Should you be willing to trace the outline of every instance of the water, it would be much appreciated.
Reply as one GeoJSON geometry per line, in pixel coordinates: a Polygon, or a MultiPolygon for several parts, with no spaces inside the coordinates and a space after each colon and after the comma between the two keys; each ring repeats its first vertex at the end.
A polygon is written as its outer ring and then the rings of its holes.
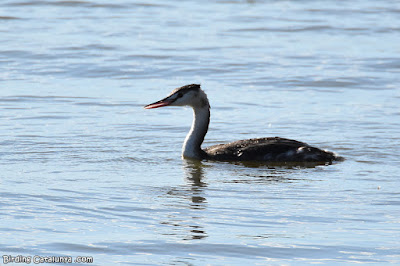
{"type": "Polygon", "coordinates": [[[0,255],[42,256],[88,256],[94,259],[92,265],[276,265],[369,263],[378,265],[400,263],[399,232],[400,211],[399,170],[400,137],[400,72],[400,4],[396,1],[212,1],[207,3],[199,1],[59,1],[7,0],[0,3],[0,189],[0,255]],[[312,168],[277,168],[226,163],[185,161],[180,158],[181,145],[191,123],[192,115],[190,109],[174,108],[146,110],[142,107],[167,95],[173,88],[192,83],[200,83],[209,96],[212,108],[210,131],[206,138],[205,146],[244,138],[278,136],[297,139],[338,153],[348,160],[337,164],[312,168]]]}

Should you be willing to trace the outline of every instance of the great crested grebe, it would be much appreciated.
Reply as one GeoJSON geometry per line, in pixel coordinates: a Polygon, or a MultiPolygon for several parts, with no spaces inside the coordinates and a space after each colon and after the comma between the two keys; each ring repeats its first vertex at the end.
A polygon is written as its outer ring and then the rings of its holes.
{"type": "Polygon", "coordinates": [[[193,108],[194,114],[194,119],[190,130],[184,142],[182,152],[182,157],[196,159],[204,159],[224,161],[252,161],[277,162],[319,162],[330,163],[336,160],[342,160],[343,158],[336,155],[332,152],[322,150],[308,145],[308,144],[294,140],[277,137],[260,138],[241,140],[225,144],[216,145],[201,149],[201,145],[208,130],[210,118],[210,106],[206,93],[201,89],[199,84],[190,84],[173,90],[170,95],[161,100],[145,106],[145,109],[157,108],[167,106],[189,106],[193,108]]]}

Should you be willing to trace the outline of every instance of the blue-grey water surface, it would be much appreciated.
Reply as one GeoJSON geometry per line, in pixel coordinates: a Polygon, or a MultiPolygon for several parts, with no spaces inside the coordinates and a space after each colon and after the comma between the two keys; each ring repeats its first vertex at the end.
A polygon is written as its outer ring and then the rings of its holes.
{"type": "Polygon", "coordinates": [[[93,258],[91,265],[264,265],[341,264],[369,263],[375,265],[400,264],[400,2],[391,0],[317,1],[202,1],[4,0],[0,6],[0,256],[89,256],[93,258]],[[180,156],[182,142],[191,124],[192,114],[189,108],[142,109],[144,105],[163,98],[174,88],[191,83],[201,83],[211,101],[211,124],[204,146],[253,137],[278,136],[297,139],[338,153],[346,158],[345,162],[311,168],[252,166],[228,163],[185,161],[180,156]]]}

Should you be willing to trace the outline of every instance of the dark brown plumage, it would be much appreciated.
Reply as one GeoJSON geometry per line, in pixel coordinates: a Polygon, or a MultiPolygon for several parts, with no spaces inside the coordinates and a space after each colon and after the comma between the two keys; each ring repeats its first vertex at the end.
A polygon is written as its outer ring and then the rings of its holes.
{"type": "Polygon", "coordinates": [[[331,162],[339,158],[334,153],[313,147],[305,143],[289,139],[277,137],[270,137],[268,138],[261,138],[241,140],[230,143],[216,145],[205,148],[206,158],[214,160],[233,161],[257,161],[280,162],[331,162]]]}

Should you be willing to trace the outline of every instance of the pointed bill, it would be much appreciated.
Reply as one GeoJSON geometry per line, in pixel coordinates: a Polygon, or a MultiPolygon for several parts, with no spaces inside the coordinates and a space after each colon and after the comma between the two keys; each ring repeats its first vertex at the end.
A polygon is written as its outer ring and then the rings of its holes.
{"type": "Polygon", "coordinates": [[[146,109],[150,109],[162,107],[170,105],[173,101],[171,101],[166,98],[164,99],[163,99],[159,101],[149,104],[143,107],[146,109]]]}

